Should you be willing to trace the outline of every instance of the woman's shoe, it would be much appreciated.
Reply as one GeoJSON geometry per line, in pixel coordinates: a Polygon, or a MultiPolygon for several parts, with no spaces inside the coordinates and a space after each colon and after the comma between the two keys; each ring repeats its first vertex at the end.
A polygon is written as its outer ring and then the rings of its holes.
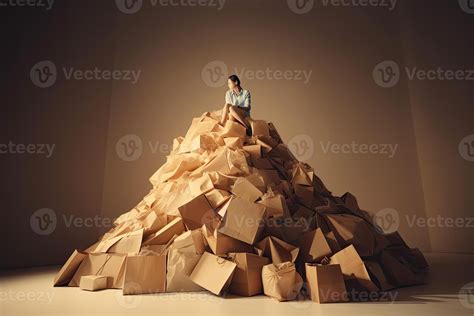
{"type": "Polygon", "coordinates": [[[246,135],[248,136],[252,136],[252,131],[251,127],[247,127],[246,130],[246,135]]]}

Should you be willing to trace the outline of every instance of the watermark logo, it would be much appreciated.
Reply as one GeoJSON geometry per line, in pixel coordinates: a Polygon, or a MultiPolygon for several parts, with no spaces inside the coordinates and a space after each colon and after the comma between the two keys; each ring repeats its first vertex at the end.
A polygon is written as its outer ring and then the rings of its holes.
{"type": "Polygon", "coordinates": [[[390,208],[386,208],[379,211],[375,214],[373,218],[375,227],[380,234],[390,234],[395,232],[399,229],[400,223],[400,219],[398,211],[394,209],[390,208]]]}
{"type": "Polygon", "coordinates": [[[30,225],[32,230],[39,235],[49,235],[55,231],[57,224],[57,217],[55,211],[51,209],[47,208],[43,208],[36,211],[31,215],[30,220],[30,225]]]}
{"type": "Polygon", "coordinates": [[[315,0],[287,0],[288,8],[289,6],[290,10],[297,14],[305,14],[309,12],[313,9],[315,0]]]}
{"type": "Polygon", "coordinates": [[[203,67],[201,73],[201,77],[204,83],[208,86],[213,88],[222,87],[227,81],[229,74],[227,65],[224,62],[217,60],[210,62],[203,67]]]}
{"type": "Polygon", "coordinates": [[[142,8],[143,4],[143,0],[116,0],[116,5],[119,10],[123,13],[128,14],[134,14],[136,13],[142,8]]]}
{"type": "Polygon", "coordinates": [[[474,160],[474,134],[465,137],[461,140],[458,146],[458,150],[461,157],[467,161],[473,162],[474,160]]]}
{"type": "Polygon", "coordinates": [[[474,14],[474,0],[458,0],[460,6],[463,11],[469,14],[474,14]]]}
{"type": "Polygon", "coordinates": [[[54,0],[0,0],[0,8],[3,7],[36,7],[43,8],[47,11],[51,10],[54,4],[54,0]]]}
{"type": "Polygon", "coordinates": [[[400,71],[399,67],[397,63],[393,61],[387,60],[377,64],[373,70],[373,78],[376,84],[382,87],[387,88],[394,87],[399,82],[400,78],[400,71]]]}
{"type": "MultiPolygon", "coordinates": [[[[470,69],[446,69],[439,67],[428,69],[422,69],[415,67],[404,67],[403,69],[406,76],[407,80],[412,81],[416,80],[421,81],[474,81],[474,70],[470,69]]],[[[373,70],[373,77],[376,84],[384,88],[389,88],[398,84],[402,75],[402,71],[397,63],[393,61],[383,61],[375,66],[373,70]]]]}
{"type": "Polygon", "coordinates": [[[129,162],[134,161],[140,158],[143,152],[143,144],[141,139],[139,136],[132,134],[127,134],[122,137],[117,141],[116,146],[116,152],[119,158],[125,161],[129,162]]]}
{"type": "Polygon", "coordinates": [[[30,73],[30,77],[33,84],[41,88],[46,88],[52,86],[56,82],[57,78],[57,70],[56,66],[53,62],[48,60],[44,60],[37,63],[31,68],[30,73]]]}
{"type": "Polygon", "coordinates": [[[470,282],[470,283],[465,284],[460,290],[458,294],[458,298],[461,305],[468,309],[470,309],[474,310],[474,282],[470,282]]]}
{"type": "MultiPolygon", "coordinates": [[[[226,0],[148,0],[151,7],[201,7],[213,7],[220,11],[224,8],[226,0]]],[[[143,6],[144,2],[143,0],[116,0],[116,5],[119,10],[123,13],[128,14],[134,14],[141,10],[143,6]]]]}
{"type": "Polygon", "coordinates": [[[54,232],[60,223],[61,224],[68,229],[73,228],[98,228],[109,229],[113,227],[115,219],[107,217],[101,217],[99,214],[92,217],[83,217],[72,214],[66,214],[58,215],[54,210],[47,208],[42,208],[42,209],[35,211],[30,218],[30,225],[33,232],[39,235],[48,235],[54,232]]]}
{"type": "Polygon", "coordinates": [[[141,74],[141,70],[123,69],[101,69],[97,67],[90,69],[79,69],[72,67],[62,67],[59,72],[56,66],[52,61],[47,60],[36,63],[30,70],[30,78],[33,84],[41,88],[48,88],[55,84],[60,74],[66,80],[86,81],[97,80],[107,81],[111,80],[118,81],[127,81],[135,85],[139,80],[141,74]]]}
{"type": "Polygon", "coordinates": [[[295,156],[298,160],[303,162],[311,159],[314,155],[314,142],[311,136],[302,134],[293,137],[288,141],[288,146],[290,150],[295,156]]]}
{"type": "MultiPolygon", "coordinates": [[[[280,69],[272,69],[268,67],[261,69],[250,69],[246,67],[239,68],[234,66],[232,69],[232,73],[238,75],[241,80],[247,80],[251,81],[256,80],[267,80],[274,81],[272,80],[280,81],[284,80],[289,81],[299,81],[306,85],[309,82],[312,75],[312,70],[298,69],[288,69],[284,70],[280,69]]],[[[201,71],[201,76],[204,83],[208,86],[214,88],[222,87],[227,81],[228,75],[230,71],[229,67],[222,61],[216,60],[210,62],[203,67],[201,71]]]]}

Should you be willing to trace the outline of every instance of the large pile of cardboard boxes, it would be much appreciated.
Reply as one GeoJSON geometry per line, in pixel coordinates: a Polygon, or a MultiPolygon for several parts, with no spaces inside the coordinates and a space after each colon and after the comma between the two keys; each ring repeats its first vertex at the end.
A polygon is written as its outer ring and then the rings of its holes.
{"type": "Polygon", "coordinates": [[[241,296],[267,295],[280,301],[300,299],[306,296],[317,303],[350,301],[352,291],[378,293],[399,287],[423,283],[428,266],[421,252],[407,246],[398,233],[385,234],[374,222],[372,215],[360,209],[354,196],[348,193],[340,197],[332,195],[308,164],[299,162],[283,142],[274,125],[262,120],[252,121],[252,135],[247,135],[246,128],[239,123],[228,120],[224,126],[219,124],[220,111],[205,113],[194,119],[186,135],[174,139],[173,148],[166,161],[150,178],[153,188],[133,209],[117,218],[114,226],[96,243],[84,251],[75,250],[54,279],[54,286],[77,286],[84,290],[121,289],[126,294],[208,291],[216,295],[233,294],[241,296]]]}

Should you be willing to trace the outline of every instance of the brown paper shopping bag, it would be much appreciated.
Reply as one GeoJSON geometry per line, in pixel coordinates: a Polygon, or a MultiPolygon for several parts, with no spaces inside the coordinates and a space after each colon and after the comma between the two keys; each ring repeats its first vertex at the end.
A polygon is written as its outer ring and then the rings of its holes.
{"type": "Polygon", "coordinates": [[[309,295],[312,301],[319,303],[344,302],[348,300],[347,293],[340,265],[334,264],[323,265],[314,263],[305,263],[305,271],[309,295]]]}
{"type": "Polygon", "coordinates": [[[273,263],[263,266],[262,271],[262,279],[264,294],[280,301],[293,300],[297,297],[303,285],[303,281],[301,277],[297,272],[294,263],[290,262],[285,262],[283,263],[273,263]]]}
{"type": "Polygon", "coordinates": [[[124,272],[124,265],[127,254],[109,253],[89,253],[87,257],[82,262],[68,285],[71,286],[79,286],[80,278],[87,275],[98,275],[107,277],[107,288],[123,288],[124,272]]]}
{"type": "Polygon", "coordinates": [[[166,292],[185,292],[202,291],[204,289],[189,279],[190,275],[199,261],[201,256],[204,251],[204,244],[201,229],[193,231],[188,231],[174,239],[173,243],[169,249],[167,263],[167,273],[166,292]]]}
{"type": "Polygon", "coordinates": [[[243,296],[251,296],[261,294],[263,290],[261,275],[262,267],[268,264],[270,259],[249,253],[230,253],[229,256],[237,265],[237,267],[234,274],[229,288],[229,292],[235,294],[243,296]]]}
{"type": "Polygon", "coordinates": [[[56,286],[67,285],[71,280],[78,268],[82,261],[87,257],[88,253],[75,250],[73,253],[62,267],[55,277],[53,285],[56,286]]]}
{"type": "Polygon", "coordinates": [[[237,264],[233,262],[207,252],[204,252],[190,276],[191,280],[202,287],[219,296],[229,286],[237,264]]]}
{"type": "Polygon", "coordinates": [[[255,203],[250,202],[238,197],[232,197],[227,207],[219,232],[226,235],[249,244],[253,244],[259,237],[264,227],[265,207],[255,203]]]}
{"type": "Polygon", "coordinates": [[[159,255],[142,255],[128,256],[126,260],[125,274],[124,278],[123,293],[125,295],[142,294],[163,293],[166,289],[166,250],[159,255]]]}

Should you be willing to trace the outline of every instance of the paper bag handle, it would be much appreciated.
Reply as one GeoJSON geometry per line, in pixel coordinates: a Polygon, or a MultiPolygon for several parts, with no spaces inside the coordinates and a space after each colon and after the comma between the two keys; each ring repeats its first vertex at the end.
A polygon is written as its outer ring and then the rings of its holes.
{"type": "Polygon", "coordinates": [[[103,270],[108,261],[113,257],[107,253],[106,254],[106,259],[99,269],[98,270],[95,275],[100,275],[100,272],[101,274],[103,270]]]}

